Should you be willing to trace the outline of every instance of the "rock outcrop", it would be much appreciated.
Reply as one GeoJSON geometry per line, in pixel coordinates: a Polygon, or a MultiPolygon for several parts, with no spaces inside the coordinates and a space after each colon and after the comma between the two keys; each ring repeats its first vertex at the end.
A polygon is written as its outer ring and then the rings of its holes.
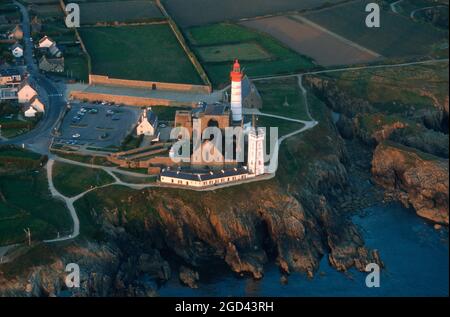
{"type": "Polygon", "coordinates": [[[423,217],[435,222],[448,225],[449,221],[449,161],[432,156],[410,148],[403,147],[397,144],[391,143],[381,143],[377,147],[374,153],[372,164],[372,170],[373,178],[377,184],[382,186],[393,196],[400,201],[406,206],[412,206],[416,211],[419,216],[423,217]]]}
{"type": "Polygon", "coordinates": [[[191,288],[198,288],[198,282],[200,278],[199,273],[191,269],[184,266],[180,267],[179,277],[181,282],[191,288]]]}

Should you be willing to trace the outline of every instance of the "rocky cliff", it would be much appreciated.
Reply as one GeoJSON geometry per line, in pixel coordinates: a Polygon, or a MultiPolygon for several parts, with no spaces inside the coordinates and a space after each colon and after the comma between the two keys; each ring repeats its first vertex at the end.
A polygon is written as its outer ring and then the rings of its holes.
{"type": "MultiPolygon", "coordinates": [[[[332,266],[341,271],[354,267],[362,271],[369,262],[381,262],[376,251],[367,250],[361,236],[346,214],[334,208],[332,203],[335,196],[341,196],[350,188],[345,162],[348,161],[343,142],[333,124],[326,108],[318,104],[314,111],[320,123],[313,131],[309,131],[286,142],[280,155],[280,168],[275,179],[207,192],[155,188],[137,191],[118,186],[103,188],[88,194],[76,204],[81,220],[82,237],[59,250],[45,265],[34,265],[16,273],[3,275],[0,285],[0,295],[13,289],[23,295],[59,295],[65,289],[60,277],[64,275],[62,263],[81,263],[83,291],[75,294],[80,296],[111,295],[151,295],[158,286],[147,281],[163,281],[178,274],[182,283],[195,287],[199,279],[213,267],[225,266],[241,275],[247,274],[257,279],[264,277],[264,265],[274,260],[286,276],[293,272],[301,272],[313,277],[322,258],[326,256],[332,266]],[[39,290],[28,292],[26,286],[33,275],[34,277],[31,289],[39,290]],[[45,280],[60,281],[50,285],[39,283],[45,280]]],[[[19,258],[16,262],[26,262],[25,258],[19,258]]],[[[52,251],[55,246],[47,245],[52,251]]]]}
{"type": "Polygon", "coordinates": [[[448,225],[449,221],[449,161],[444,159],[440,159],[413,149],[404,147],[393,143],[381,143],[377,147],[374,153],[372,164],[372,172],[375,182],[387,189],[389,194],[403,202],[404,206],[412,206],[416,211],[419,216],[423,217],[435,222],[448,225]]]}

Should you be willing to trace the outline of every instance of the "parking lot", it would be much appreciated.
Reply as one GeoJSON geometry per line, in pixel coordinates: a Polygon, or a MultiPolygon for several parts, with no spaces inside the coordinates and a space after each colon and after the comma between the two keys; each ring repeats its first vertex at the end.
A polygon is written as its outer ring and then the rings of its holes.
{"type": "Polygon", "coordinates": [[[98,148],[116,147],[121,145],[126,136],[130,134],[137,123],[141,110],[138,108],[119,106],[104,104],[76,103],[70,103],[71,108],[64,117],[61,127],[61,136],[55,139],[55,143],[65,144],[74,146],[98,148]]]}

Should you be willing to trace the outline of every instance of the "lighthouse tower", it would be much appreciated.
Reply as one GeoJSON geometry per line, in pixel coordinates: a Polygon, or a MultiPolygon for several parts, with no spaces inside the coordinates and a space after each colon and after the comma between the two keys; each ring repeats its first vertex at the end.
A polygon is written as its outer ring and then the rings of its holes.
{"type": "Polygon", "coordinates": [[[249,173],[256,176],[261,175],[265,173],[264,164],[264,150],[265,134],[265,130],[261,128],[255,129],[255,127],[252,127],[249,133],[248,138],[248,167],[249,173]]]}
{"type": "Polygon", "coordinates": [[[243,74],[238,60],[236,60],[233,66],[233,69],[230,74],[231,80],[231,106],[232,118],[234,122],[242,122],[242,82],[243,74]]]}

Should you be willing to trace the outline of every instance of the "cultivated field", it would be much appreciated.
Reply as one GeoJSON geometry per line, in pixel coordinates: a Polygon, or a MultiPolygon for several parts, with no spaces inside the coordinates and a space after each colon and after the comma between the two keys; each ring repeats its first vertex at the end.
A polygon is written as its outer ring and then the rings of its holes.
{"type": "Polygon", "coordinates": [[[342,36],[358,44],[374,51],[386,57],[395,57],[402,56],[421,55],[429,53],[433,44],[448,41],[448,32],[441,31],[429,25],[416,22],[407,17],[387,11],[381,11],[381,28],[367,28],[365,24],[366,13],[365,8],[366,3],[374,1],[370,0],[364,0],[351,3],[337,7],[304,14],[306,18],[337,34],[342,36]]]}
{"type": "MultiPolygon", "coordinates": [[[[252,0],[242,0],[238,1],[234,0],[208,1],[202,0],[162,0],[169,13],[182,28],[203,25],[225,21],[234,21],[239,19],[266,15],[290,11],[300,11],[325,6],[330,4],[330,0],[260,0],[256,1],[252,0]]],[[[335,0],[331,2],[337,3],[342,2],[342,0],[335,0]]]]}
{"type": "Polygon", "coordinates": [[[158,7],[150,0],[131,0],[127,1],[100,1],[96,2],[88,1],[90,2],[76,1],[80,4],[81,20],[81,24],[92,24],[117,22],[121,23],[138,22],[150,22],[163,19],[163,16],[158,7]]]}
{"type": "Polygon", "coordinates": [[[240,23],[243,25],[262,32],[269,34],[300,54],[306,55],[312,58],[319,64],[325,66],[347,64],[366,63],[377,59],[378,55],[357,46],[350,42],[336,36],[319,27],[313,25],[297,16],[278,16],[262,19],[251,20],[240,23]]]}
{"type": "Polygon", "coordinates": [[[202,84],[201,79],[167,24],[152,25],[109,27],[89,27],[80,29],[80,33],[92,60],[92,72],[97,75],[106,75],[114,78],[193,84],[202,84]]]}
{"type": "MultiPolygon", "coordinates": [[[[202,57],[202,51],[207,47],[209,52],[219,51],[222,55],[225,54],[224,48],[228,48],[226,55],[231,58],[242,58],[245,62],[246,56],[245,51],[234,50],[236,44],[241,46],[247,44],[247,48],[254,47],[256,44],[264,50],[270,57],[263,60],[251,60],[243,63],[246,73],[250,76],[268,76],[278,74],[298,72],[302,70],[309,69],[315,66],[311,59],[303,56],[290,49],[266,34],[261,33],[236,24],[222,23],[207,26],[190,28],[186,30],[187,39],[190,43],[192,48],[197,55],[202,57]]],[[[226,86],[229,82],[229,72],[232,66],[229,61],[220,62],[211,62],[203,61],[203,65],[214,86],[219,88],[226,86]]]]}
{"type": "Polygon", "coordinates": [[[207,62],[228,62],[238,58],[242,61],[256,61],[270,59],[271,55],[267,52],[260,46],[254,43],[244,43],[240,44],[234,44],[219,46],[213,46],[201,47],[197,50],[202,61],[207,62]]]}

